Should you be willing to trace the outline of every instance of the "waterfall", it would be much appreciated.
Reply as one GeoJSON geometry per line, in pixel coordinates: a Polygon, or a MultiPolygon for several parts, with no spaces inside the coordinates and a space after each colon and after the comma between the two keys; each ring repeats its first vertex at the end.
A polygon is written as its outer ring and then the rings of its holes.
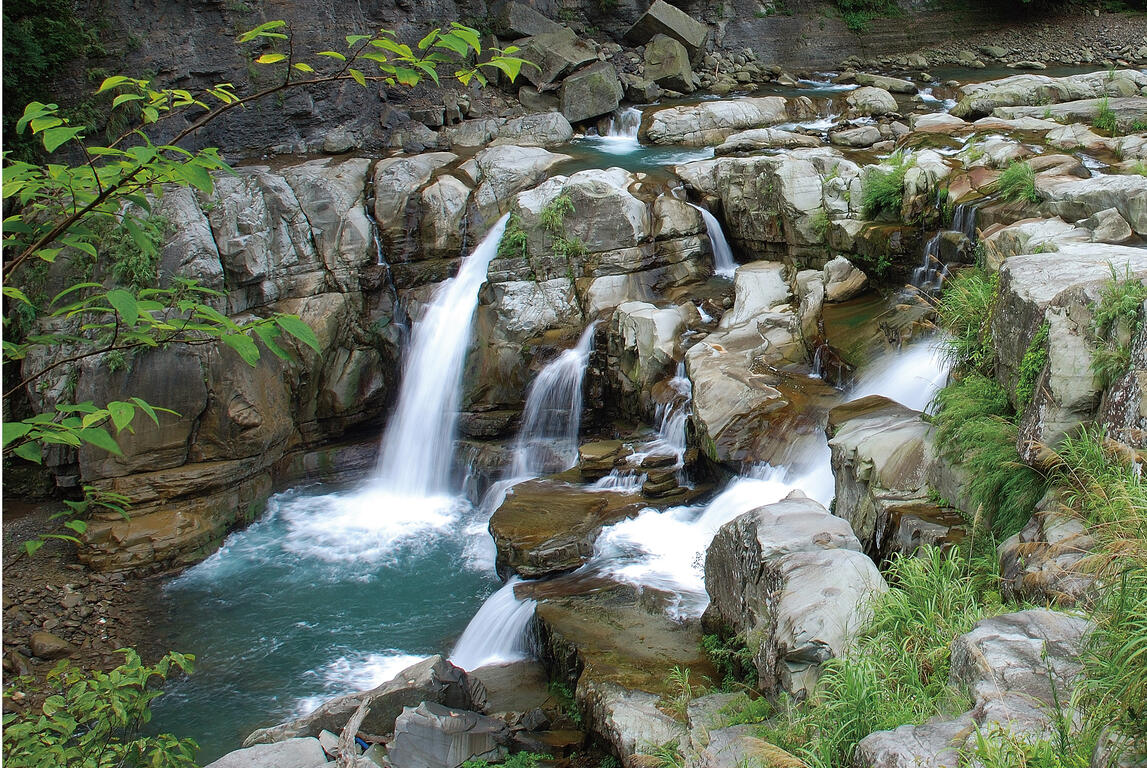
{"type": "Polygon", "coordinates": [[[582,405],[582,387],[585,372],[593,345],[595,321],[584,330],[575,347],[564,351],[541,371],[532,383],[528,391],[521,429],[514,445],[512,478],[534,477],[562,471],[576,464],[582,405]]]}
{"type": "Polygon", "coordinates": [[[973,245],[976,241],[976,223],[978,211],[978,205],[971,203],[961,203],[956,206],[953,215],[953,222],[952,229],[965,235],[973,245]]]}
{"type": "Polygon", "coordinates": [[[532,655],[530,628],[536,604],[533,599],[519,600],[514,593],[515,585],[521,581],[516,577],[510,579],[504,586],[488,598],[466,628],[450,655],[451,662],[469,671],[491,664],[502,664],[527,658],[532,655]]]}
{"type": "Polygon", "coordinates": [[[938,231],[926,244],[923,251],[921,264],[914,271],[912,279],[912,285],[921,291],[934,295],[938,294],[948,274],[948,269],[940,257],[940,241],[943,233],[938,231]]]}
{"type": "Polygon", "coordinates": [[[951,362],[945,356],[945,341],[942,336],[928,341],[914,344],[897,353],[890,353],[859,374],[855,389],[849,395],[849,401],[878,393],[915,410],[925,410],[931,402],[936,392],[946,383],[951,362]]]}
{"type": "Polygon", "coordinates": [[[641,111],[632,107],[614,112],[610,119],[604,136],[636,140],[642,117],[641,111]]]}
{"type": "Polygon", "coordinates": [[[690,204],[701,213],[711,244],[714,256],[714,273],[724,277],[732,278],[737,267],[731,248],[723,232],[720,223],[713,214],[701,206],[690,204]]]}
{"type": "Polygon", "coordinates": [[[447,492],[461,389],[461,376],[480,288],[485,283],[488,266],[496,254],[508,217],[503,216],[470,255],[463,260],[457,275],[440,286],[423,316],[414,326],[396,409],[384,433],[376,482],[391,492],[413,497],[426,497],[447,492]]]}

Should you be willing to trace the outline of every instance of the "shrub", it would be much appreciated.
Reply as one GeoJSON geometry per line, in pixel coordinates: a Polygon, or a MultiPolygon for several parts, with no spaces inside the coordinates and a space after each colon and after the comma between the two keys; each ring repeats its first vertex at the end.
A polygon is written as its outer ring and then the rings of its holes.
{"type": "Polygon", "coordinates": [[[523,228],[518,214],[512,213],[508,221],[498,248],[498,256],[502,258],[526,258],[528,254],[528,239],[527,234],[523,228]]]}
{"type": "Polygon", "coordinates": [[[867,174],[864,178],[862,186],[862,205],[865,218],[873,219],[886,212],[898,216],[902,203],[905,174],[912,163],[908,157],[901,153],[895,153],[888,161],[867,174]]]}
{"type": "Polygon", "coordinates": [[[528,752],[520,752],[508,756],[505,760],[500,763],[492,763],[486,760],[468,760],[462,763],[461,768],[491,768],[495,765],[499,765],[502,768],[537,768],[540,761],[547,759],[546,755],[528,752]]]}
{"type": "MultiPolygon", "coordinates": [[[[110,672],[85,672],[74,667],[66,660],[59,663],[41,685],[24,680],[23,694],[46,695],[40,708],[3,716],[4,765],[8,768],[55,768],[59,766],[90,766],[94,768],[194,768],[193,757],[198,748],[194,741],[167,734],[144,736],[141,731],[151,719],[150,703],[163,693],[154,687],[176,671],[191,673],[193,656],[171,652],[152,667],[144,666],[135,650],[123,649],[125,663],[110,672]]],[[[16,698],[16,686],[11,686],[4,694],[10,701],[16,698]]]]}
{"type": "Polygon", "coordinates": [[[1030,164],[1025,161],[1015,160],[1001,174],[996,183],[996,189],[1002,198],[1008,201],[1020,201],[1032,203],[1038,203],[1041,199],[1035,187],[1035,173],[1030,164]]]}
{"type": "Polygon", "coordinates": [[[836,0],[837,7],[848,29],[858,32],[867,30],[870,26],[873,19],[885,16],[896,15],[899,11],[899,7],[893,0],[836,0]]]}

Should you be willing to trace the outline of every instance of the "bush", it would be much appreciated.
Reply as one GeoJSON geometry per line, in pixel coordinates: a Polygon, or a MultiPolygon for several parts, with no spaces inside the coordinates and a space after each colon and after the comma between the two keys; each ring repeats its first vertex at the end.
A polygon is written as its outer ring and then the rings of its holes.
{"type": "MultiPolygon", "coordinates": [[[[125,663],[112,671],[87,673],[70,665],[66,660],[59,663],[41,684],[21,680],[23,695],[46,696],[38,710],[31,708],[23,712],[5,714],[3,718],[4,765],[8,768],[56,768],[64,766],[91,768],[194,768],[193,757],[198,748],[194,741],[167,734],[144,736],[139,732],[151,720],[150,703],[163,693],[154,687],[176,671],[191,674],[193,656],[171,652],[152,667],[144,666],[135,650],[123,649],[125,663]]],[[[17,688],[13,686],[4,692],[7,699],[16,700],[17,688]]]]}
{"type": "Polygon", "coordinates": [[[858,32],[867,30],[873,19],[885,16],[897,15],[900,10],[898,5],[891,0],[836,0],[837,7],[848,29],[858,32]]]}
{"type": "Polygon", "coordinates": [[[722,677],[722,687],[726,690],[732,690],[739,682],[751,688],[757,685],[757,672],[751,652],[740,635],[722,639],[718,634],[707,634],[702,636],[701,645],[722,677]]]}
{"type": "Polygon", "coordinates": [[[1035,187],[1035,173],[1029,162],[1016,160],[1012,162],[1001,174],[996,183],[996,189],[1003,199],[1014,202],[1019,201],[1034,203],[1038,203],[1041,199],[1035,187]]]}

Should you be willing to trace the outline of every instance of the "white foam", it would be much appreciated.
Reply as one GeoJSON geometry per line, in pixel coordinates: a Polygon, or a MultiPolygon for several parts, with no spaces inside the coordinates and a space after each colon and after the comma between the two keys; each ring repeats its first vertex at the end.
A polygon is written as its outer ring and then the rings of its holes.
{"type": "Polygon", "coordinates": [[[359,653],[341,656],[318,668],[308,671],[304,676],[316,678],[324,693],[300,699],[294,708],[296,716],[309,714],[330,698],[354,692],[369,690],[393,679],[402,671],[424,659],[424,656],[412,655],[396,649],[389,649],[380,653],[359,653]]]}

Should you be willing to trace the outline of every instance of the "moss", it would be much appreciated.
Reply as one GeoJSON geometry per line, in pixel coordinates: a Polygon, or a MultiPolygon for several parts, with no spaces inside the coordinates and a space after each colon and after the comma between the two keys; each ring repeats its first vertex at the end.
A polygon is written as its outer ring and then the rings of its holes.
{"type": "Polygon", "coordinates": [[[1021,411],[1030,403],[1034,395],[1036,382],[1047,364],[1049,356],[1048,341],[1050,325],[1045,321],[1033,337],[1026,350],[1021,362],[1019,379],[1015,391],[1017,408],[1021,411]]]}

